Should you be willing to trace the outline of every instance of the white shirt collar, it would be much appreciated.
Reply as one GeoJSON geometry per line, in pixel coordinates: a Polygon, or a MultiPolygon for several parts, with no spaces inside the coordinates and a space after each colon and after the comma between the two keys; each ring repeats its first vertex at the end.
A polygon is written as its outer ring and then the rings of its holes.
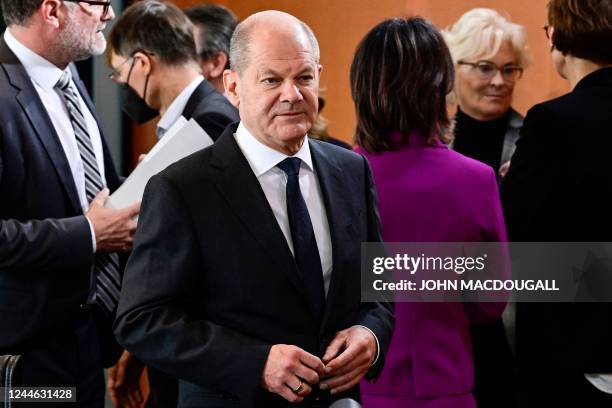
{"type": "Polygon", "coordinates": [[[60,78],[65,71],[70,74],[68,66],[64,71],[60,69],[52,63],[28,48],[17,40],[12,34],[9,29],[5,29],[4,38],[7,45],[16,56],[24,67],[29,77],[46,91],[52,91],[60,78]]]}
{"type": "MultiPolygon", "coordinates": [[[[255,175],[258,177],[267,172],[273,168],[282,161],[289,156],[271,148],[262,143],[254,137],[241,121],[235,134],[236,141],[245,156],[255,175]]],[[[308,138],[306,137],[303,144],[296,154],[290,157],[296,157],[300,158],[310,171],[314,171],[309,147],[308,138]]]]}
{"type": "Polygon", "coordinates": [[[172,102],[160,120],[157,125],[157,133],[160,138],[178,119],[182,114],[192,94],[204,79],[204,76],[198,75],[190,84],[186,86],[172,102]]]}

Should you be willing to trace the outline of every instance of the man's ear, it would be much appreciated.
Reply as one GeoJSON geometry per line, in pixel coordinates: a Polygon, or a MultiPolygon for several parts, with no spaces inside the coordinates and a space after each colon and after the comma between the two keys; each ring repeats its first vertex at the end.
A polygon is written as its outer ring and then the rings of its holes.
{"type": "Polygon", "coordinates": [[[208,72],[209,79],[215,79],[221,77],[223,74],[228,61],[228,57],[225,53],[221,52],[216,52],[210,59],[210,68],[208,72]]]}
{"type": "Polygon", "coordinates": [[[43,0],[40,6],[36,12],[41,16],[43,21],[47,24],[51,25],[55,28],[60,28],[65,20],[68,10],[62,7],[63,6],[63,2],[59,0],[43,0]]]}
{"type": "Polygon", "coordinates": [[[148,75],[151,71],[153,67],[154,63],[152,56],[146,53],[140,51],[135,53],[133,58],[136,60],[135,64],[139,64],[145,75],[148,75]]]}
{"type": "Polygon", "coordinates": [[[240,78],[239,74],[235,70],[228,69],[223,72],[223,81],[226,93],[229,100],[237,109],[240,104],[239,90],[238,90],[240,78]]]}

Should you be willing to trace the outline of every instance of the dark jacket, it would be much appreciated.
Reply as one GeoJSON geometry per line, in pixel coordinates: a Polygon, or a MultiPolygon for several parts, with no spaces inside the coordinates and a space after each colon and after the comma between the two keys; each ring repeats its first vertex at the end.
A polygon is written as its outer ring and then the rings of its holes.
{"type": "MultiPolygon", "coordinates": [[[[550,101],[534,106],[527,114],[509,172],[502,185],[502,194],[509,236],[512,241],[577,242],[612,242],[612,173],[609,166],[612,160],[612,68],[604,68],[592,73],[581,80],[572,92],[550,101]]],[[[517,305],[516,324],[519,377],[540,376],[540,383],[547,378],[553,382],[557,375],[575,375],[576,380],[583,381],[582,373],[612,373],[612,304],[538,304],[522,303],[517,305]]],[[[570,395],[572,390],[566,389],[564,395],[570,395]]]]}
{"type": "MultiPolygon", "coordinates": [[[[258,181],[234,139],[234,126],[228,128],[215,144],[178,162],[150,180],[145,192],[134,251],[129,261],[114,331],[121,344],[145,362],[181,379],[218,392],[221,398],[230,398],[244,406],[272,407],[286,406],[286,401],[265,391],[258,385],[272,344],[293,344],[320,357],[337,332],[356,324],[362,324],[377,333],[381,348],[380,362],[372,368],[374,374],[380,370],[391,335],[393,315],[389,304],[360,303],[360,261],[361,241],[380,241],[379,222],[370,171],[364,158],[352,152],[322,142],[310,141],[313,160],[322,190],[333,246],[333,269],[323,322],[319,327],[310,310],[293,256],[258,181]]],[[[348,394],[356,395],[357,387],[348,394]]]]}

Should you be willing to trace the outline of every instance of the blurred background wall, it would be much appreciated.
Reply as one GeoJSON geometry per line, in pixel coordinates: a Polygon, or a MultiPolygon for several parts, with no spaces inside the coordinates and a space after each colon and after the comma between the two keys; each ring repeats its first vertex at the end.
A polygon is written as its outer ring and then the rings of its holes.
{"type": "MultiPolygon", "coordinates": [[[[330,135],[352,143],[355,121],[349,86],[349,68],[355,48],[367,31],[383,19],[391,17],[419,15],[429,19],[441,29],[455,21],[466,11],[475,7],[491,7],[506,15],[513,21],[526,26],[533,63],[525,72],[515,91],[514,107],[523,114],[534,104],[565,93],[570,89],[552,68],[548,44],[542,28],[546,22],[546,0],[321,0],[300,1],[295,0],[219,0],[210,2],[229,7],[240,20],[257,11],[268,9],[276,9],[288,12],[303,20],[312,27],[320,42],[323,70],[321,85],[325,90],[326,104],[323,114],[329,121],[330,135]]],[[[155,120],[145,126],[135,126],[120,113],[118,88],[105,77],[110,70],[106,67],[104,57],[100,56],[81,65],[80,70],[94,97],[114,157],[121,173],[126,174],[133,168],[139,154],[147,152],[155,143],[155,120]]],[[[171,0],[181,8],[209,2],[200,0],[171,0]]],[[[112,3],[117,15],[132,1],[113,0],[112,3]]]]}
{"type": "MultiPolygon", "coordinates": [[[[546,23],[546,0],[367,0],[313,0],[307,1],[285,0],[217,0],[216,4],[221,4],[231,9],[240,20],[255,12],[268,9],[277,9],[293,14],[310,25],[320,41],[322,70],[321,85],[325,90],[326,104],[323,114],[329,121],[330,135],[352,143],[355,121],[349,85],[349,71],[354,51],[358,43],[368,30],[385,18],[417,15],[430,19],[438,28],[443,28],[457,20],[464,12],[475,7],[489,7],[497,10],[514,21],[527,27],[529,46],[534,64],[527,70],[516,88],[514,107],[523,114],[534,104],[562,94],[570,90],[564,82],[555,72],[550,59],[549,47],[542,28],[546,23]]],[[[147,149],[155,140],[151,135],[152,124],[145,130],[137,129],[139,136],[134,150],[147,149]]],[[[196,0],[173,0],[181,8],[203,3],[196,0]]]]}

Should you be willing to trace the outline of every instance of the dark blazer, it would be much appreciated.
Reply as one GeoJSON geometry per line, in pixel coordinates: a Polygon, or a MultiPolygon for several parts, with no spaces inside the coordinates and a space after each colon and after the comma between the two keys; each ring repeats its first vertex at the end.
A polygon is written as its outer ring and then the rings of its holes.
{"type": "MultiPolygon", "coordinates": [[[[527,114],[509,172],[502,185],[502,196],[509,234],[512,241],[612,242],[612,194],[612,174],[610,168],[612,145],[612,68],[605,68],[588,75],[580,81],[572,92],[553,100],[534,106],[527,114]]],[[[579,387],[557,381],[560,375],[566,377],[571,376],[583,382],[582,373],[612,373],[612,304],[517,304],[516,322],[517,352],[520,378],[530,382],[530,376],[541,376],[534,384],[541,384],[547,378],[564,392],[559,394],[566,397],[579,387]]]]}
{"type": "MultiPolygon", "coordinates": [[[[489,166],[453,151],[440,141],[430,145],[427,137],[414,131],[408,135],[408,144],[396,146],[396,150],[373,154],[359,148],[370,162],[380,199],[380,210],[385,242],[506,242],[506,234],[495,174],[489,166]]],[[[474,382],[469,328],[471,324],[489,322],[499,318],[505,307],[503,303],[401,302],[396,305],[396,327],[387,357],[385,369],[376,383],[362,385],[364,407],[375,408],[399,407],[422,408],[472,408],[476,406],[472,393],[474,382]]],[[[390,136],[398,141],[400,133],[390,136]]]]}
{"type": "MultiPolygon", "coordinates": [[[[227,405],[270,407],[287,406],[286,401],[265,391],[258,385],[271,345],[282,343],[295,345],[321,357],[337,331],[359,323],[372,329],[380,341],[382,355],[370,374],[375,375],[381,370],[394,322],[391,305],[360,302],[360,243],[367,241],[380,241],[379,220],[369,166],[362,156],[326,143],[310,140],[310,146],[330,225],[333,250],[333,271],[323,322],[319,328],[311,314],[294,259],[258,181],[234,139],[237,123],[227,129],[215,144],[171,166],[150,180],[145,192],[133,253],[128,263],[115,329],[119,341],[142,360],[182,379],[216,391],[220,400],[226,397],[227,405]]],[[[356,388],[348,394],[356,395],[356,388]]]]}
{"type": "MultiPolygon", "coordinates": [[[[34,364],[32,368],[41,374],[48,373],[49,384],[67,379],[54,371],[75,376],[76,343],[75,326],[93,313],[82,307],[88,297],[91,269],[94,259],[90,229],[87,221],[82,212],[72,174],[56,131],[26,71],[1,38],[0,44],[0,152],[0,354],[24,354],[22,361],[27,362],[29,353],[53,349],[44,370],[34,364]]],[[[104,359],[108,366],[117,356],[118,349],[110,334],[110,322],[98,319],[100,334],[108,333],[102,345],[110,347],[104,359]]],[[[106,180],[111,191],[118,187],[119,180],[103,138],[106,180]]],[[[75,69],[71,67],[74,81],[83,99],[98,122],[93,104],[75,69]]],[[[31,362],[43,364],[39,357],[31,362]]]]}
{"type": "MultiPolygon", "coordinates": [[[[203,80],[193,92],[189,98],[182,114],[187,120],[194,119],[208,134],[213,140],[217,140],[228,125],[239,120],[238,110],[207,81],[203,80]]],[[[150,366],[148,371],[151,390],[147,406],[153,408],[161,407],[168,408],[176,406],[176,402],[178,397],[178,388],[177,381],[172,377],[150,366]]]]}
{"type": "Polygon", "coordinates": [[[183,111],[182,115],[188,120],[193,118],[209,135],[213,140],[217,140],[218,138],[228,125],[239,120],[238,112],[236,108],[205,79],[199,84],[190,97],[183,111]]]}

